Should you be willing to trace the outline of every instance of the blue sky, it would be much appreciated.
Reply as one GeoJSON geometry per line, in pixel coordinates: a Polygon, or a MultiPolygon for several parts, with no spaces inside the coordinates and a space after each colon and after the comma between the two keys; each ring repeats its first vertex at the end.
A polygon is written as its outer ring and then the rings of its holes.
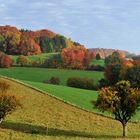
{"type": "Polygon", "coordinates": [[[140,0],[0,0],[0,25],[13,25],[19,28],[25,28],[29,29],[36,30],[44,28],[48,29],[66,36],[73,40],[85,45],[88,48],[97,48],[95,47],[111,48],[127,50],[140,54],[140,0]]]}

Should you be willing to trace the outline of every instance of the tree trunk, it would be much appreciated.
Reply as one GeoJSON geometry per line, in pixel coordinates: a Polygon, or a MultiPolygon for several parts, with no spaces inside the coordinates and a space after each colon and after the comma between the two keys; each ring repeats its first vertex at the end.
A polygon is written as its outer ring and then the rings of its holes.
{"type": "Polygon", "coordinates": [[[126,122],[122,122],[123,130],[123,137],[126,137],[127,135],[127,129],[126,122]]]}

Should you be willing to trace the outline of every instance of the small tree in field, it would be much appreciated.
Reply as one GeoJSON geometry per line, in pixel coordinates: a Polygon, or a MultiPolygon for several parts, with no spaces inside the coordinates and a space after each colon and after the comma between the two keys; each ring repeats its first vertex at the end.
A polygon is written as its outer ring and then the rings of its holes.
{"type": "Polygon", "coordinates": [[[96,54],[96,60],[100,60],[101,58],[100,54],[98,54],[100,53],[96,54]]]}
{"type": "Polygon", "coordinates": [[[17,57],[16,63],[21,65],[22,66],[27,66],[31,63],[30,62],[29,58],[23,55],[19,55],[21,56],[17,57]]]}
{"type": "Polygon", "coordinates": [[[115,86],[111,87],[103,88],[100,90],[99,89],[99,93],[97,101],[93,102],[93,103],[100,111],[105,112],[103,111],[108,111],[114,114],[116,120],[120,121],[123,127],[123,136],[126,136],[127,134],[127,123],[132,117],[136,112],[136,110],[138,110],[140,106],[140,93],[138,89],[136,88],[132,88],[130,82],[128,81],[119,81],[115,86]]]}
{"type": "Polygon", "coordinates": [[[14,111],[19,106],[21,106],[17,98],[13,95],[8,93],[8,91],[10,87],[10,85],[7,81],[0,79],[0,124],[2,121],[6,116],[7,115],[14,111]]]}
{"type": "Polygon", "coordinates": [[[17,98],[13,95],[5,93],[0,93],[0,124],[2,121],[6,116],[7,115],[16,110],[17,107],[21,105],[20,104],[17,98]]]}
{"type": "Polygon", "coordinates": [[[8,68],[11,67],[12,63],[12,61],[11,57],[7,55],[3,55],[0,61],[0,67],[4,68],[8,68]]]}

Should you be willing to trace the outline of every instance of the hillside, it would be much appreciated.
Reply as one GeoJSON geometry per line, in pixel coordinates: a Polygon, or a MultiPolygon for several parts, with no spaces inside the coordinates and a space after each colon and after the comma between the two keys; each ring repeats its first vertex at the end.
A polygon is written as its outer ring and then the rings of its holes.
{"type": "Polygon", "coordinates": [[[89,51],[94,52],[96,54],[100,54],[101,58],[104,58],[111,54],[115,51],[119,51],[121,53],[127,58],[131,58],[136,55],[132,53],[124,50],[117,50],[113,49],[101,48],[92,48],[90,49],[89,50],[89,51]]]}
{"type": "Polygon", "coordinates": [[[17,79],[22,80],[37,82],[43,83],[44,80],[47,80],[52,77],[58,77],[60,80],[60,85],[66,85],[67,79],[71,77],[80,77],[91,78],[93,79],[95,83],[99,83],[98,82],[102,77],[103,79],[103,72],[93,71],[95,72],[89,71],[74,70],[60,69],[54,69],[40,68],[16,67],[12,67],[14,68],[6,69],[0,69],[0,75],[1,75],[17,79]]]}
{"type": "Polygon", "coordinates": [[[7,54],[14,55],[34,55],[42,53],[50,53],[59,52],[64,48],[74,46],[79,46],[80,44],[75,42],[70,39],[66,38],[66,37],[46,29],[36,30],[38,31],[33,31],[29,30],[21,29],[20,30],[15,27],[14,27],[7,25],[5,26],[0,26],[0,51],[1,51],[7,54]]]}
{"type": "MultiPolygon", "coordinates": [[[[58,100],[47,95],[38,92],[34,90],[22,85],[8,80],[12,87],[9,92],[14,93],[20,100],[23,105],[23,107],[7,117],[5,121],[1,125],[1,130],[0,132],[1,140],[8,140],[6,139],[15,140],[29,140],[33,139],[38,140],[53,140],[53,139],[57,140],[59,139],[64,140],[68,139],[73,140],[91,140],[98,139],[103,140],[101,139],[121,140],[121,125],[114,120],[81,110],[58,100]]],[[[128,125],[129,137],[138,140],[140,136],[140,124],[130,123],[128,125]]]]}

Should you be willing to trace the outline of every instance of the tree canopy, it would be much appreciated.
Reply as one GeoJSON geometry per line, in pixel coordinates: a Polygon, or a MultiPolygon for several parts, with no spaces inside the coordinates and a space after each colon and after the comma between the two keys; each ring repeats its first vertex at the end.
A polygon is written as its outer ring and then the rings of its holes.
{"type": "Polygon", "coordinates": [[[99,89],[99,94],[97,100],[98,101],[93,102],[96,107],[102,112],[107,111],[108,111],[115,115],[115,119],[121,122],[123,127],[123,136],[125,136],[127,131],[126,129],[126,125],[129,120],[134,116],[136,112],[140,107],[140,91],[136,88],[132,88],[131,83],[128,81],[120,81],[116,83],[115,86],[103,88],[100,91],[99,89]]]}

